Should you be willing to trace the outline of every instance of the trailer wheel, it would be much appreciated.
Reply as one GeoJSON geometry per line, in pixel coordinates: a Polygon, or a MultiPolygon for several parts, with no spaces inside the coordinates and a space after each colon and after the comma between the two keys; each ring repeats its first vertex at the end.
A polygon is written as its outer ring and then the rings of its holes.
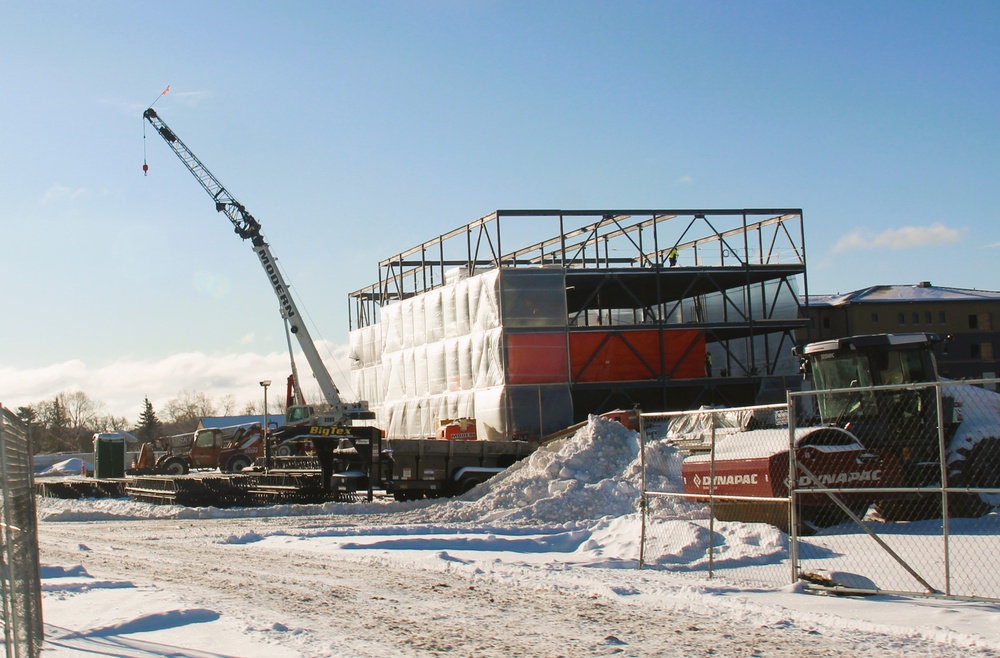
{"type": "Polygon", "coordinates": [[[249,467],[252,462],[246,455],[239,454],[232,457],[229,461],[227,467],[227,471],[235,473],[240,473],[245,468],[249,467]]]}
{"type": "Polygon", "coordinates": [[[458,494],[464,494],[483,482],[485,480],[478,476],[470,476],[462,478],[458,481],[457,486],[458,494]]]}
{"type": "Polygon", "coordinates": [[[179,457],[170,457],[163,461],[162,468],[170,475],[185,475],[189,473],[189,467],[186,461],[179,457]]]}
{"type": "Polygon", "coordinates": [[[291,456],[293,453],[292,445],[289,443],[284,443],[279,445],[275,449],[274,454],[277,456],[286,457],[291,456]]]}

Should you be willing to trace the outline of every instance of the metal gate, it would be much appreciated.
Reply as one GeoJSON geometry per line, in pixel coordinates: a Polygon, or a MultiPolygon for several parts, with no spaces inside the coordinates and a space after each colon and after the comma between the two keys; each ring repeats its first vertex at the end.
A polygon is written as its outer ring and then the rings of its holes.
{"type": "Polygon", "coordinates": [[[0,596],[2,600],[2,624],[7,658],[32,658],[40,655],[44,638],[43,633],[39,555],[38,550],[37,523],[30,442],[26,426],[10,411],[0,405],[0,505],[2,529],[0,536],[0,596]]]}

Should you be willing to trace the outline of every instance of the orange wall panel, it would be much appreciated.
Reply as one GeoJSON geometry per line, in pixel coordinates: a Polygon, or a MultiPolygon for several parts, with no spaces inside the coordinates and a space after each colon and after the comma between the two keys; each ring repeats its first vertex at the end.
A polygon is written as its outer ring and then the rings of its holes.
{"type": "Polygon", "coordinates": [[[569,332],[570,368],[574,381],[583,382],[632,381],[653,379],[663,376],[678,378],[704,377],[705,342],[701,331],[690,329],[672,329],[661,332],[654,329],[642,330],[569,332]],[[661,353],[664,359],[661,367],[661,353]]]}
{"type": "Polygon", "coordinates": [[[566,335],[562,333],[549,333],[511,333],[506,335],[507,357],[507,383],[514,384],[564,383],[568,381],[566,335]]]}

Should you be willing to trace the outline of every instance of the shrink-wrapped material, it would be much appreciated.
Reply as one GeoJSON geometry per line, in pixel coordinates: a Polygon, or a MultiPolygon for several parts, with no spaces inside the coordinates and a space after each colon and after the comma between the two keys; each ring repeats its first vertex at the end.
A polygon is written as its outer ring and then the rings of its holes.
{"type": "Polygon", "coordinates": [[[421,345],[426,344],[427,340],[426,323],[426,304],[427,294],[422,294],[409,299],[403,302],[411,307],[412,321],[411,338],[410,345],[414,347],[421,345]]]}
{"type": "Polygon", "coordinates": [[[429,394],[428,383],[428,364],[427,345],[422,344],[417,346],[412,350],[413,354],[414,373],[413,374],[414,386],[413,395],[420,397],[425,396],[429,394]]]}
{"type": "Polygon", "coordinates": [[[376,401],[377,422],[390,436],[416,438],[435,435],[438,421],[449,418],[476,418],[480,440],[507,439],[513,431],[536,438],[551,430],[554,424],[571,424],[572,408],[567,387],[508,386],[504,369],[505,322],[518,327],[550,327],[566,325],[564,281],[560,272],[520,272],[493,270],[470,278],[453,276],[444,287],[379,309],[381,322],[351,335],[351,351],[358,364],[357,387],[370,402],[376,401]]]}
{"type": "Polygon", "coordinates": [[[470,308],[470,284],[468,279],[459,281],[454,287],[455,295],[455,320],[456,324],[455,331],[456,335],[460,336],[464,336],[469,334],[471,330],[471,320],[472,314],[470,308]]]}
{"type": "Polygon", "coordinates": [[[413,398],[416,394],[416,381],[415,358],[413,349],[405,349],[402,351],[404,386],[404,398],[413,398]]]}
{"type": "Polygon", "coordinates": [[[463,335],[458,340],[458,362],[459,384],[460,390],[468,390],[473,389],[475,380],[473,365],[473,337],[469,335],[463,335]]]}
{"type": "Polygon", "coordinates": [[[507,429],[505,407],[505,390],[503,386],[490,388],[479,389],[475,390],[475,416],[479,440],[504,440],[507,435],[507,429]]]}
{"type": "MultiPolygon", "coordinates": [[[[444,287],[440,290],[442,315],[442,325],[443,337],[448,338],[455,338],[462,334],[460,326],[457,319],[457,284],[452,284],[444,287]]],[[[467,313],[467,304],[464,312],[467,313]]]]}
{"type": "Polygon", "coordinates": [[[403,354],[400,350],[391,354],[384,355],[383,360],[383,383],[385,387],[385,391],[384,400],[395,400],[402,399],[406,394],[406,386],[405,369],[403,359],[403,354]]]}
{"type": "Polygon", "coordinates": [[[383,402],[385,392],[385,388],[382,379],[384,369],[381,365],[377,365],[364,368],[353,370],[351,374],[352,386],[353,390],[360,396],[360,399],[369,402],[370,408],[375,408],[383,402]]]}
{"type": "Polygon", "coordinates": [[[387,353],[397,352],[403,348],[403,325],[401,308],[401,304],[397,303],[384,306],[380,311],[380,324],[383,328],[384,344],[384,351],[387,353]]]}
{"type": "Polygon", "coordinates": [[[457,338],[450,338],[441,342],[442,348],[442,361],[444,368],[444,389],[447,391],[460,391],[461,385],[459,363],[459,350],[460,340],[457,338]]]}
{"type": "Polygon", "coordinates": [[[426,345],[427,392],[431,395],[437,395],[446,391],[448,378],[446,367],[446,354],[444,341],[437,341],[426,345]]]}
{"type": "Polygon", "coordinates": [[[442,305],[442,294],[440,289],[436,289],[428,292],[421,296],[425,304],[424,308],[425,330],[424,342],[430,344],[442,340],[445,334],[444,327],[444,313],[442,305]]]}

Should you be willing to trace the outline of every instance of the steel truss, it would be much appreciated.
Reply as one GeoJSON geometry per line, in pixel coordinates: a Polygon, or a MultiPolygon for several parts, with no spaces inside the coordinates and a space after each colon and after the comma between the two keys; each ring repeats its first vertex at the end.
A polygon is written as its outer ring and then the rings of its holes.
{"type": "Polygon", "coordinates": [[[571,380],[575,397],[586,398],[590,409],[641,404],[646,408],[681,408],[696,404],[751,404],[759,400],[764,380],[780,378],[773,386],[783,389],[794,331],[807,325],[799,303],[808,294],[803,218],[801,209],[610,210],[499,210],[379,262],[377,281],[350,294],[351,329],[377,324],[381,307],[441,287],[458,275],[472,275],[498,268],[560,268],[565,275],[568,331],[604,330],[623,331],[630,327],[669,329],[678,325],[701,330],[716,359],[711,376],[696,389],[690,380],[673,380],[668,373],[637,382],[597,385],[571,380]],[[677,266],[670,266],[669,254],[676,249],[677,266]]]}

